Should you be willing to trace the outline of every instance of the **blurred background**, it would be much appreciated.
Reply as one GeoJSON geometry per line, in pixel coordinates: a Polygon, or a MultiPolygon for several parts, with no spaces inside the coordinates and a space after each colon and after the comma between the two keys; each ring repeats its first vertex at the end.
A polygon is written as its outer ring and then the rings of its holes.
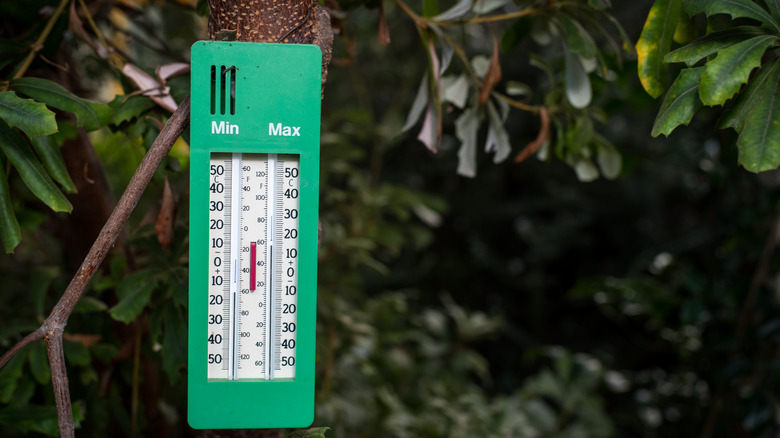
{"type": "MultiPolygon", "coordinates": [[[[603,53],[604,74],[591,74],[592,97],[587,110],[589,126],[620,154],[617,177],[582,177],[565,152],[582,133],[573,128],[582,112],[561,110],[547,147],[519,164],[511,159],[540,132],[540,116],[513,107],[504,124],[512,149],[510,158],[497,164],[483,149],[488,129],[484,119],[477,132],[476,177],[459,176],[457,119],[464,107],[444,102],[441,150],[434,155],[417,138],[422,121],[403,129],[428,63],[428,52],[411,18],[394,2],[347,0],[330,4],[337,32],[323,103],[320,217],[323,231],[319,268],[316,427],[330,427],[327,437],[765,437],[778,435],[780,386],[777,237],[779,176],[775,171],[755,175],[738,166],[734,132],[715,129],[718,112],[705,110],[668,138],[649,136],[661,101],[650,98],[639,84],[632,49],[603,53]],[[385,18],[391,42],[382,45],[377,28],[385,18]]],[[[13,254],[0,255],[0,345],[4,350],[40,324],[64,289],[111,208],[170,112],[143,98],[133,110],[117,111],[137,87],[84,40],[97,41],[98,31],[128,61],[151,74],[157,65],[188,61],[190,44],[205,37],[205,18],[190,1],[123,0],[87,2],[94,29],[79,6],[62,15],[27,75],[50,78],[79,96],[109,104],[115,114],[108,126],[86,133],[63,114],[57,139],[76,185],[86,178],[96,192],[71,195],[73,214],[54,213],[37,201],[13,171],[7,177],[23,239],[13,254]]],[[[66,354],[79,436],[203,436],[186,425],[186,325],[188,201],[188,150],[186,133],[153,180],[123,236],[66,327],[66,354]],[[172,209],[177,216],[167,246],[154,226],[161,209],[172,209]],[[129,296],[135,297],[130,315],[115,310],[129,296]]],[[[493,56],[493,34],[501,41],[499,91],[514,87],[525,103],[563,108],[564,52],[560,44],[545,44],[543,32],[524,37],[534,22],[509,20],[446,29],[470,59],[493,56]]],[[[57,435],[56,415],[44,346],[38,342],[0,371],[0,436],[57,435]]],[[[3,79],[40,33],[57,1],[0,2],[0,66],[3,79]]],[[[637,41],[652,1],[614,2],[609,10],[633,43],[637,41]]],[[[166,81],[176,102],[189,92],[187,75],[166,81]]],[[[455,77],[468,69],[457,54],[445,74],[455,77]]],[[[547,2],[520,1],[500,5],[506,12],[547,2]]],[[[607,34],[619,39],[619,29],[608,22],[607,34]]],[[[420,13],[429,3],[408,5],[420,13]]],[[[593,35],[601,48],[606,37],[593,35]]]]}

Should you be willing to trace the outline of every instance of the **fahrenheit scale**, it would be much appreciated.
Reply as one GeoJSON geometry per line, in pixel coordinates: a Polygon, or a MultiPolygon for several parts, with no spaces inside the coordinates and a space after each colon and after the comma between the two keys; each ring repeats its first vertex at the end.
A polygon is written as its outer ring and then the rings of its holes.
{"type": "Polygon", "coordinates": [[[270,379],[295,378],[297,313],[300,173],[298,157],[294,155],[245,153],[221,154],[212,154],[210,163],[209,236],[209,296],[208,377],[234,380],[248,378],[270,379]]]}
{"type": "Polygon", "coordinates": [[[321,54],[316,46],[223,42],[198,42],[192,48],[191,156],[188,393],[188,421],[193,428],[271,428],[304,427],[312,424],[314,404],[314,361],[316,318],[316,272],[319,160],[319,134],[321,54]]]}

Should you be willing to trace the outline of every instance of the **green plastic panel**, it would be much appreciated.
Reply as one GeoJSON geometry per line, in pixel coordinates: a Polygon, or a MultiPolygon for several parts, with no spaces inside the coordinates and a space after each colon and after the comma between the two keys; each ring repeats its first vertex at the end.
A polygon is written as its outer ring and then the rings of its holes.
{"type": "Polygon", "coordinates": [[[318,226],[321,54],[317,46],[205,41],[194,44],[192,49],[190,230],[188,376],[188,422],[194,429],[307,427],[314,417],[314,389],[318,226]],[[295,376],[287,379],[223,379],[209,378],[208,336],[214,329],[209,327],[209,284],[212,280],[213,262],[209,261],[210,229],[210,160],[219,153],[282,154],[299,157],[300,193],[298,213],[297,272],[298,277],[295,376]]]}

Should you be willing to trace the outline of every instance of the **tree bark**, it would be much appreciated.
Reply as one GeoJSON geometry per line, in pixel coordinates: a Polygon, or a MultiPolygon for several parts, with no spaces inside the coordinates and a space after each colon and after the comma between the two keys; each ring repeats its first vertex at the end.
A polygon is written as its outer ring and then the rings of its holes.
{"type": "Polygon", "coordinates": [[[314,0],[209,0],[210,12],[208,30],[210,40],[221,40],[234,39],[238,41],[276,43],[309,44],[317,45],[322,53],[322,80],[323,88],[327,78],[327,68],[332,56],[333,35],[329,11],[314,0]]]}

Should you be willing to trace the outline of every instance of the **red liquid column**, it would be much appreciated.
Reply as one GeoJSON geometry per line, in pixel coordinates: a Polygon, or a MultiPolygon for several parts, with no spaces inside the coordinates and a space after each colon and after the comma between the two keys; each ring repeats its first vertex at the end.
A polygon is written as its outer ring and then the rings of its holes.
{"type": "Polygon", "coordinates": [[[256,289],[256,242],[251,242],[250,245],[250,285],[249,289],[253,291],[256,289]]]}

